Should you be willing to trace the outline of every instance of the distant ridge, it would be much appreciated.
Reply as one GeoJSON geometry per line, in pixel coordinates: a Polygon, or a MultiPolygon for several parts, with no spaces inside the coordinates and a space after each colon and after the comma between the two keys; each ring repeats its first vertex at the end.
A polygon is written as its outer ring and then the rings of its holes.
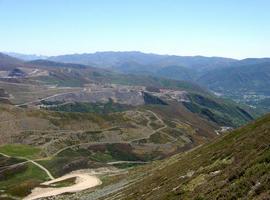
{"type": "Polygon", "coordinates": [[[24,54],[12,52],[5,52],[5,54],[25,61],[35,60],[42,59],[46,59],[49,57],[47,56],[40,55],[30,54],[24,54]]]}
{"type": "Polygon", "coordinates": [[[47,59],[62,62],[67,62],[93,65],[97,67],[108,68],[113,68],[118,67],[127,63],[136,63],[139,65],[149,65],[157,67],[162,67],[170,65],[177,65],[187,67],[197,67],[198,63],[199,65],[204,68],[210,67],[214,65],[223,65],[225,66],[232,62],[238,61],[230,58],[214,57],[194,56],[185,56],[167,55],[163,55],[148,53],[144,53],[137,51],[121,52],[117,52],[109,51],[107,52],[86,53],[82,54],[73,54],[50,57],[47,59]]]}
{"type": "Polygon", "coordinates": [[[11,69],[22,66],[23,65],[23,61],[21,61],[21,60],[7,55],[2,53],[0,53],[0,69],[3,70],[11,69]]]}

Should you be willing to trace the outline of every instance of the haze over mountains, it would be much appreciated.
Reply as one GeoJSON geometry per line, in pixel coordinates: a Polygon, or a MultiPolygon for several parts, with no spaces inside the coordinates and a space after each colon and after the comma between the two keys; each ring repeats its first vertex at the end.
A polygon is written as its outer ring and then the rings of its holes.
{"type": "Polygon", "coordinates": [[[24,54],[12,52],[3,52],[7,55],[12,56],[10,57],[15,57],[19,59],[27,61],[34,60],[42,59],[46,59],[49,57],[47,56],[38,55],[32,54],[24,54]]]}
{"type": "Polygon", "coordinates": [[[146,74],[154,76],[168,78],[178,80],[186,80],[195,82],[204,86],[226,97],[230,97],[237,101],[247,103],[254,106],[258,106],[262,100],[268,99],[270,94],[270,88],[263,86],[269,85],[270,75],[270,58],[250,58],[239,60],[229,58],[215,57],[191,56],[176,56],[149,54],[145,54],[140,52],[99,52],[101,53],[89,54],[80,54],[59,56],[47,58],[55,61],[85,64],[101,68],[109,68],[123,73],[138,74],[146,74]]]}
{"type": "Polygon", "coordinates": [[[88,65],[96,67],[105,68],[119,68],[120,71],[122,65],[133,63],[136,65],[150,66],[157,69],[168,66],[173,65],[192,68],[198,68],[198,64],[200,67],[200,69],[209,68],[219,66],[226,66],[230,63],[238,60],[228,58],[216,57],[190,56],[161,55],[157,54],[148,54],[136,51],[124,52],[117,52],[109,51],[107,52],[86,53],[82,54],[74,54],[55,56],[50,57],[19,54],[15,53],[7,53],[8,55],[16,57],[24,60],[28,60],[32,56],[31,60],[35,59],[46,58],[46,59],[60,62],[73,63],[88,65]]]}
{"type": "Polygon", "coordinates": [[[260,106],[261,102],[269,101],[270,88],[263,86],[269,84],[270,76],[270,58],[249,58],[241,60],[218,57],[190,56],[160,55],[154,54],[148,54],[133,51],[135,52],[100,52],[89,54],[73,54],[50,57],[36,56],[31,56],[13,53],[9,54],[21,59],[28,60],[45,59],[59,62],[80,64],[105,69],[109,69],[121,73],[143,75],[147,75],[172,79],[179,80],[185,80],[195,82],[204,86],[220,95],[231,98],[239,102],[247,103],[253,106],[260,106]]]}
{"type": "MultiPolygon", "coordinates": [[[[86,53],[80,54],[72,54],[56,56],[28,55],[24,54],[12,53],[6,53],[6,54],[19,59],[27,61],[45,59],[58,62],[80,64],[100,68],[114,69],[120,72],[133,73],[143,73],[147,72],[152,73],[158,72],[160,69],[173,68],[179,67],[180,69],[193,70],[190,72],[201,73],[205,73],[211,70],[229,67],[245,66],[261,64],[270,63],[270,58],[248,58],[241,60],[234,59],[230,58],[216,57],[194,56],[182,56],[170,55],[148,54],[136,51],[126,52],[112,52],[109,51],[107,52],[86,53]]],[[[180,74],[178,79],[181,79],[181,74],[180,74]]]]}
{"type": "MultiPolygon", "coordinates": [[[[149,192],[162,188],[162,193],[156,193],[148,198],[176,199],[180,196],[186,199],[209,195],[204,188],[221,191],[210,196],[224,195],[227,190],[222,190],[220,185],[213,185],[220,182],[212,178],[220,179],[229,191],[228,196],[245,196],[237,190],[231,190],[229,186],[231,182],[251,191],[249,196],[254,197],[261,195],[256,189],[250,189],[250,176],[246,173],[244,182],[238,175],[238,169],[232,168],[232,164],[251,170],[253,165],[266,173],[267,159],[246,163],[242,159],[242,152],[251,145],[263,154],[262,159],[269,154],[261,151],[259,141],[264,137],[263,133],[268,134],[269,116],[240,130],[239,135],[244,140],[238,139],[238,132],[228,133],[229,131],[251,122],[269,110],[269,88],[264,86],[270,85],[268,59],[252,59],[238,60],[226,58],[197,56],[189,57],[158,55],[135,52],[103,52],[94,54],[71,55],[56,57],[28,56],[22,61],[23,56],[14,57],[0,53],[0,161],[4,167],[0,169],[0,197],[8,196],[19,198],[27,196],[35,199],[40,195],[46,195],[42,189],[30,191],[49,178],[57,182],[54,177],[64,178],[63,175],[80,171],[80,176],[90,175],[86,169],[97,170],[97,177],[104,182],[97,192],[89,191],[63,197],[58,195],[54,198],[83,199],[111,199],[111,195],[119,196],[118,191],[130,194],[133,199],[146,197],[149,192]],[[139,191],[135,190],[129,183],[143,185],[144,180],[149,183],[149,187],[137,187],[139,191]],[[205,145],[190,154],[184,152],[201,145],[205,145]],[[239,150],[233,141],[243,142],[239,150]],[[191,161],[191,165],[181,163],[182,159],[191,161]],[[165,169],[160,172],[157,162],[165,169]],[[168,174],[173,182],[165,181],[168,174]],[[248,137],[256,138],[255,142],[250,142],[248,137]],[[205,144],[214,141],[209,147],[205,144]],[[201,159],[192,160],[189,156],[201,159]],[[220,146],[224,141],[227,146],[220,146]],[[141,172],[149,170],[149,174],[141,172]],[[222,141],[215,141],[216,137],[222,141]],[[231,149],[238,149],[233,153],[231,149]],[[211,160],[207,159],[211,153],[211,160]],[[132,194],[130,190],[137,191],[132,194]],[[178,167],[173,167],[175,162],[178,167]]],[[[260,191],[267,191],[267,180],[256,171],[254,175],[264,187],[260,191]]],[[[74,181],[80,179],[64,180],[63,185],[74,185],[74,181]]],[[[57,187],[63,188],[62,183],[58,182],[57,187]]]]}
{"type": "Polygon", "coordinates": [[[44,1],[30,0],[0,0],[1,43],[0,54],[0,200],[270,200],[270,22],[270,0],[202,0],[175,1],[171,0],[115,0],[111,1],[103,0],[48,0],[44,1]]]}

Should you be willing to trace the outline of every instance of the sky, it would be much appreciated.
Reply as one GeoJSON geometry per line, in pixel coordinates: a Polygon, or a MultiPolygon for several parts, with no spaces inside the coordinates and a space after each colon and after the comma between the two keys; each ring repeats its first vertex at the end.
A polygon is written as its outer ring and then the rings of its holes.
{"type": "Polygon", "coordinates": [[[189,56],[194,55],[217,56],[237,58],[258,57],[270,57],[270,0],[265,0],[0,0],[0,52],[16,52],[30,54],[55,55],[77,53],[92,53],[98,51],[140,51],[148,53],[152,53],[189,56]]]}

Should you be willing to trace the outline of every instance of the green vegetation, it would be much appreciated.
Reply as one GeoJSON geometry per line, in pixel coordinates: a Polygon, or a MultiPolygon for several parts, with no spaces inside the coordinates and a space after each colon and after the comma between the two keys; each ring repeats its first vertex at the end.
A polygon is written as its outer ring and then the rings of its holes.
{"type": "Polygon", "coordinates": [[[6,145],[0,146],[0,153],[5,154],[11,157],[0,156],[0,163],[1,167],[0,172],[0,193],[6,194],[17,197],[23,197],[29,194],[33,188],[37,186],[42,182],[48,179],[48,177],[46,173],[38,167],[32,163],[23,158],[33,159],[39,157],[40,150],[41,149],[25,145],[13,144],[6,145]]]}
{"type": "Polygon", "coordinates": [[[56,73],[53,73],[49,76],[41,76],[37,77],[38,80],[44,82],[44,83],[52,85],[52,84],[64,87],[79,87],[83,86],[83,84],[87,83],[87,81],[83,79],[85,78],[75,77],[77,76],[72,74],[65,72],[67,73],[61,73],[60,71],[56,73]]]}
{"type": "Polygon", "coordinates": [[[6,144],[8,145],[4,145],[0,146],[0,153],[3,153],[9,156],[17,157],[21,157],[30,158],[28,159],[36,158],[38,157],[41,150],[39,148],[26,145],[16,144],[6,144]]]}
{"type": "Polygon", "coordinates": [[[26,163],[26,164],[19,166],[15,168],[8,168],[0,173],[1,174],[0,185],[0,190],[2,190],[7,194],[14,196],[23,197],[29,194],[33,188],[37,186],[42,182],[47,180],[48,178],[46,173],[36,166],[31,163],[26,163]]]}
{"type": "Polygon", "coordinates": [[[52,159],[38,161],[38,163],[50,170],[51,173],[55,176],[61,176],[72,171],[80,169],[95,168],[101,167],[105,165],[100,163],[99,163],[94,160],[95,159],[91,159],[90,154],[86,149],[80,149],[76,150],[68,149],[62,152],[56,156],[51,158],[52,159]]]}
{"type": "Polygon", "coordinates": [[[269,112],[270,110],[270,98],[268,97],[261,100],[251,101],[250,101],[247,103],[255,107],[257,112],[259,113],[263,113],[265,114],[269,112]]]}
{"type": "Polygon", "coordinates": [[[51,173],[55,175],[55,176],[59,176],[67,173],[72,171],[84,168],[94,168],[103,167],[107,165],[105,163],[119,160],[136,161],[141,159],[132,151],[132,146],[127,144],[123,144],[119,143],[119,144],[90,145],[89,147],[85,148],[75,147],[72,149],[67,149],[63,151],[56,156],[50,159],[46,160],[41,160],[37,162],[49,169],[50,169],[51,173]]]}
{"type": "Polygon", "coordinates": [[[144,165],[144,163],[120,163],[118,164],[114,164],[113,166],[118,168],[121,169],[132,168],[142,165],[144,165]]]}
{"type": "Polygon", "coordinates": [[[83,102],[67,103],[61,105],[61,103],[59,102],[48,102],[44,101],[42,102],[44,105],[48,105],[50,106],[45,109],[56,111],[69,112],[75,112],[86,113],[88,112],[102,114],[107,114],[113,112],[119,112],[127,110],[133,108],[132,106],[127,105],[123,104],[115,103],[110,99],[109,102],[105,103],[85,103],[83,102]]]}
{"type": "Polygon", "coordinates": [[[167,143],[172,142],[172,139],[169,138],[165,135],[161,133],[156,133],[152,135],[148,138],[150,139],[144,139],[139,141],[140,144],[152,143],[157,144],[163,144],[167,143]]]}
{"type": "Polygon", "coordinates": [[[150,200],[159,199],[175,199],[192,200],[205,199],[209,200],[213,199],[251,199],[269,199],[270,195],[270,136],[270,114],[244,127],[223,136],[208,144],[204,145],[189,152],[177,155],[165,160],[152,163],[130,171],[129,177],[131,181],[136,178],[141,180],[127,188],[120,190],[121,194],[125,194],[119,199],[137,199],[137,198],[150,200]]]}
{"type": "Polygon", "coordinates": [[[212,98],[205,96],[197,94],[192,93],[188,95],[190,102],[184,102],[185,107],[189,109],[192,112],[197,113],[205,117],[209,120],[214,122],[222,126],[231,126],[236,127],[245,124],[253,119],[254,119],[252,115],[242,108],[241,108],[236,104],[230,101],[226,101],[221,99],[219,99],[212,97],[212,98]]]}
{"type": "MultiPolygon", "coordinates": [[[[270,64],[269,59],[247,59],[242,61],[237,65],[226,68],[220,68],[213,70],[201,77],[198,81],[206,86],[210,89],[216,92],[221,94],[226,97],[236,100],[238,102],[246,103],[246,104],[254,106],[260,106],[260,100],[270,97],[270,91],[269,87],[270,81],[270,64]]],[[[259,108],[259,113],[265,113],[264,110],[259,108]]]]}
{"type": "Polygon", "coordinates": [[[129,74],[121,74],[106,70],[98,69],[94,69],[90,67],[79,68],[68,66],[70,68],[65,68],[64,63],[58,63],[59,67],[52,69],[48,68],[51,72],[49,76],[42,76],[34,78],[47,84],[55,84],[59,86],[64,86],[75,87],[82,86],[93,81],[100,83],[109,83],[127,85],[139,85],[143,86],[163,88],[182,89],[189,91],[192,91],[200,93],[209,93],[207,90],[203,89],[197,85],[187,81],[173,80],[171,79],[158,77],[141,75],[129,74]]]}
{"type": "Polygon", "coordinates": [[[168,105],[166,102],[159,98],[148,93],[144,92],[144,97],[143,95],[145,103],[146,104],[153,104],[164,105],[168,105]]]}

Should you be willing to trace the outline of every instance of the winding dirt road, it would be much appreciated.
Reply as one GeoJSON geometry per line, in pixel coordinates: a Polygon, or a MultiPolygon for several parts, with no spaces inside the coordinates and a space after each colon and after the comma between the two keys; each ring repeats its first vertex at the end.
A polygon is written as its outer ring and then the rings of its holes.
{"type": "Polygon", "coordinates": [[[10,156],[6,154],[0,152],[0,156],[1,155],[8,158],[13,158],[24,159],[25,161],[17,164],[24,164],[28,162],[30,162],[38,167],[44,171],[48,176],[51,180],[43,183],[40,185],[49,186],[52,184],[72,178],[76,178],[75,184],[71,185],[72,186],[56,188],[52,187],[42,188],[38,187],[34,189],[30,195],[23,199],[28,200],[32,200],[47,197],[54,196],[65,193],[72,193],[77,192],[97,186],[101,184],[102,184],[101,180],[95,176],[88,173],[82,172],[73,172],[71,173],[58,178],[54,178],[50,172],[44,167],[38,163],[33,160],[23,157],[18,157],[10,156]]]}
{"type": "MultiPolygon", "coordinates": [[[[77,192],[97,186],[102,184],[100,179],[94,175],[88,173],[82,172],[74,172],[55,179],[47,169],[33,160],[23,157],[15,157],[20,158],[26,160],[26,162],[30,162],[37,166],[45,172],[51,180],[41,184],[49,187],[38,187],[32,190],[32,193],[24,199],[27,200],[33,200],[41,198],[49,197],[58,195],[66,193],[73,193],[77,192]],[[66,180],[71,178],[76,178],[75,184],[70,186],[57,188],[55,187],[50,187],[50,185],[58,182],[66,180]]],[[[150,110],[147,110],[147,112],[151,113],[163,126],[155,130],[153,130],[151,134],[145,137],[130,141],[124,142],[123,141],[120,143],[130,143],[139,140],[148,138],[152,135],[163,130],[168,127],[161,118],[157,114],[150,110]]],[[[65,147],[59,150],[52,155],[54,156],[69,148],[79,146],[90,143],[80,143],[82,144],[77,144],[65,147]]],[[[118,161],[112,162],[107,164],[114,165],[112,164],[131,163],[144,163],[146,162],[130,161],[118,161]]],[[[100,144],[105,142],[91,142],[91,144],[100,144]]],[[[3,156],[10,157],[8,155],[1,153],[3,156]]],[[[147,124],[150,126],[151,121],[149,120],[147,124]]],[[[112,143],[111,141],[106,143],[112,143]]]]}
{"type": "Polygon", "coordinates": [[[115,162],[110,162],[106,163],[109,165],[122,164],[146,164],[150,162],[138,161],[113,161],[115,162]]]}
{"type": "MultiPolygon", "coordinates": [[[[95,145],[100,145],[105,144],[103,145],[110,144],[115,144],[120,143],[129,144],[133,142],[139,141],[145,139],[149,139],[151,136],[152,135],[165,129],[168,127],[164,122],[157,114],[150,110],[146,110],[147,112],[152,114],[163,126],[157,129],[152,131],[149,135],[134,139],[134,140],[129,141],[125,141],[109,142],[88,142],[71,145],[65,147],[52,154],[51,157],[55,157],[56,156],[62,152],[68,149],[85,145],[90,145],[88,146],[95,145]]],[[[151,125],[151,121],[152,120],[148,119],[147,126],[148,127],[151,129],[152,129],[151,125]]],[[[102,129],[99,131],[104,131],[117,127],[109,127],[111,128],[102,129]]]]}
{"type": "Polygon", "coordinates": [[[37,199],[42,198],[59,195],[65,193],[73,193],[77,192],[94,187],[102,184],[101,180],[95,176],[87,173],[79,172],[77,172],[75,173],[68,174],[58,178],[43,183],[41,184],[45,186],[49,186],[52,184],[62,181],[72,178],[76,178],[75,184],[70,186],[57,188],[50,187],[44,188],[35,188],[30,195],[23,199],[26,200],[33,200],[37,199]]]}
{"type": "Polygon", "coordinates": [[[25,106],[31,104],[40,102],[51,98],[59,96],[68,94],[72,94],[76,92],[62,92],[64,93],[60,93],[56,94],[46,97],[36,100],[33,100],[33,101],[20,104],[15,105],[15,107],[25,106]]]}
{"type": "MultiPolygon", "coordinates": [[[[129,141],[131,142],[129,143],[139,141],[143,139],[148,139],[153,135],[156,133],[160,132],[168,127],[167,124],[164,123],[164,122],[157,114],[150,110],[145,110],[150,113],[159,121],[162,126],[163,124],[163,126],[157,129],[152,131],[152,133],[146,136],[132,140],[133,141],[129,141]]],[[[151,124],[150,126],[151,121],[150,120],[147,122],[147,126],[150,128],[151,128],[151,124]]]]}

